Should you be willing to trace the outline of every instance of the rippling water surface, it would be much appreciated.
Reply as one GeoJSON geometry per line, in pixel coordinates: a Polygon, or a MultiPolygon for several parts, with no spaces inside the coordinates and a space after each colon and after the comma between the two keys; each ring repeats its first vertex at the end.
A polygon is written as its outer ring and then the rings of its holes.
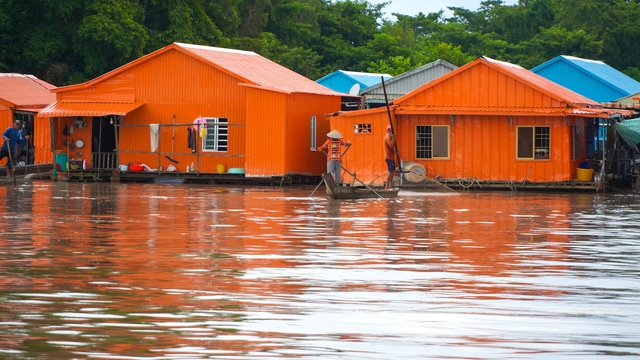
{"type": "Polygon", "coordinates": [[[472,359],[639,358],[640,352],[640,196],[636,194],[551,194],[511,192],[438,193],[402,191],[397,199],[345,201],[329,201],[321,189],[310,198],[313,188],[251,188],[172,184],[110,184],[39,182],[25,186],[0,188],[5,201],[0,206],[0,358],[15,359],[226,359],[426,359],[472,359]]]}

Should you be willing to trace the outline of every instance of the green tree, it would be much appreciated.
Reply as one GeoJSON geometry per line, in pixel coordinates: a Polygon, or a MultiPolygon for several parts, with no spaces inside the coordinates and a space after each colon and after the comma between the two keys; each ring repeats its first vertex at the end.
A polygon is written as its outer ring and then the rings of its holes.
{"type": "Polygon", "coordinates": [[[74,52],[84,59],[84,75],[90,77],[94,77],[110,70],[124,63],[135,59],[143,55],[143,49],[148,36],[141,24],[142,16],[142,10],[136,3],[125,0],[104,0],[93,2],[87,10],[89,14],[80,20],[78,29],[74,37],[74,52]]]}

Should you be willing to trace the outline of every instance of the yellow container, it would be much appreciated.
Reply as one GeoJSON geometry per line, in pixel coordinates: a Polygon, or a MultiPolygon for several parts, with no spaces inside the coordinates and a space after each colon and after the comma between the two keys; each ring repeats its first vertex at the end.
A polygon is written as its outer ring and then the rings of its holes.
{"type": "Polygon", "coordinates": [[[217,173],[224,173],[225,171],[225,165],[223,164],[217,164],[217,173]]]}
{"type": "Polygon", "coordinates": [[[591,182],[592,180],[594,170],[592,169],[587,169],[577,168],[577,177],[578,181],[587,182],[591,182]]]}

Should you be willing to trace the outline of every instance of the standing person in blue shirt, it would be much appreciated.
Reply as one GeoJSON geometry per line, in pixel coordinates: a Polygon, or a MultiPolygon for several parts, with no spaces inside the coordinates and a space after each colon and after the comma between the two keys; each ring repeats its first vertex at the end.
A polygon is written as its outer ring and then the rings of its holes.
{"type": "Polygon", "coordinates": [[[0,151],[0,161],[6,157],[7,157],[7,162],[6,166],[7,172],[7,178],[11,178],[12,163],[16,161],[15,154],[16,148],[16,144],[23,142],[30,137],[27,135],[23,138],[21,137],[20,130],[22,124],[20,120],[15,120],[13,127],[8,127],[2,135],[4,142],[0,151]],[[11,150],[11,160],[9,157],[9,150],[11,150]]]}

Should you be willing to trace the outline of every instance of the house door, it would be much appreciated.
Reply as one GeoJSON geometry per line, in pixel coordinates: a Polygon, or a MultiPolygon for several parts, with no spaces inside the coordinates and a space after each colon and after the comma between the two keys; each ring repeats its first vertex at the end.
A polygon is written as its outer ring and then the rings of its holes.
{"type": "Polygon", "coordinates": [[[114,125],[117,120],[117,116],[113,115],[100,117],[92,117],[92,141],[91,145],[92,149],[91,159],[93,168],[104,169],[116,169],[118,166],[117,161],[115,127],[114,125]]]}

